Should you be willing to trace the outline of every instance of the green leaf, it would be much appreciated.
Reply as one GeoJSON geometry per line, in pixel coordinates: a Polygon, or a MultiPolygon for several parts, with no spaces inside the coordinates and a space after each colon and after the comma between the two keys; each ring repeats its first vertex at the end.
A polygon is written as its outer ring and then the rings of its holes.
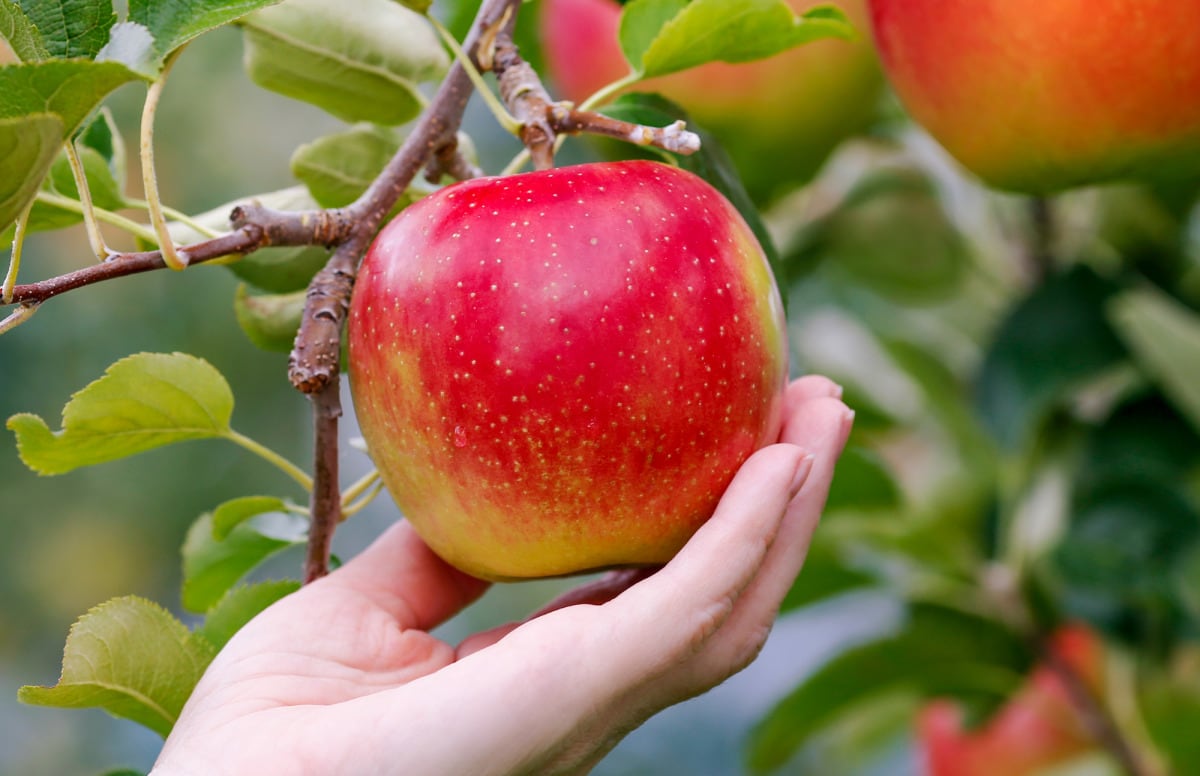
{"type": "Polygon", "coordinates": [[[1112,300],[1110,309],[1112,323],[1123,340],[1130,348],[1135,359],[1162,388],[1165,394],[1196,429],[1200,431],[1200,316],[1160,292],[1148,289],[1138,289],[1123,293],[1112,300]]]}
{"type": "Polygon", "coordinates": [[[1125,358],[1125,351],[1106,319],[1105,307],[1115,288],[1090,270],[1079,265],[1065,273],[1048,279],[1027,298],[1018,303],[998,329],[978,376],[977,405],[985,426],[1004,447],[1013,450],[1025,442],[1051,409],[1064,400],[1070,391],[1105,372],[1125,358]]]}
{"type": "Polygon", "coordinates": [[[403,123],[418,115],[425,101],[418,88],[419,82],[440,77],[450,62],[427,18],[390,0],[345,0],[336,4],[320,0],[290,0],[285,4],[257,12],[241,21],[246,33],[245,65],[252,80],[264,88],[311,103],[346,121],[369,121],[389,126],[403,123]]]}
{"type": "Polygon", "coordinates": [[[20,61],[27,62],[38,61],[49,58],[50,54],[43,43],[41,35],[33,22],[19,6],[10,0],[0,0],[0,36],[7,42],[13,53],[20,61]]]}
{"type": "MultiPolygon", "coordinates": [[[[258,250],[226,266],[235,275],[258,288],[271,293],[285,293],[306,288],[313,275],[327,263],[330,251],[320,246],[297,246],[293,247],[271,247],[258,250]]],[[[320,207],[302,185],[252,197],[268,208],[293,212],[320,207]]],[[[230,230],[229,216],[236,203],[229,203],[193,217],[198,223],[219,232],[230,230]]],[[[185,245],[204,239],[205,235],[182,223],[171,223],[168,228],[177,244],[185,245]]]]}
{"type": "MultiPolygon", "coordinates": [[[[701,149],[696,153],[682,157],[661,149],[646,148],[646,152],[698,175],[710,183],[732,203],[746,221],[761,245],[776,276],[780,277],[780,255],[753,201],[743,185],[734,165],[719,143],[709,134],[700,129],[701,149]]],[[[690,125],[690,119],[682,107],[656,94],[635,93],[624,95],[603,109],[604,114],[630,122],[652,126],[666,126],[680,119],[690,125]]],[[[781,282],[780,289],[786,304],[786,288],[781,282]]]]}
{"type": "Polygon", "coordinates": [[[1101,482],[1078,492],[1065,537],[1050,558],[1063,590],[1065,606],[1072,615],[1087,620],[1128,643],[1145,645],[1169,643],[1177,634],[1188,602],[1181,600],[1176,587],[1177,576],[1189,557],[1189,552],[1200,543],[1200,513],[1180,487],[1164,480],[1145,480],[1127,474],[1101,482]]]}
{"type": "Polygon", "coordinates": [[[645,77],[665,75],[713,61],[746,62],[769,57],[801,44],[832,37],[851,39],[855,33],[840,11],[828,6],[815,8],[797,17],[785,0],[693,0],[679,8],[673,16],[663,21],[670,9],[681,4],[667,0],[636,0],[625,8],[635,15],[637,23],[621,26],[622,47],[634,68],[645,77]],[[655,22],[662,26],[651,36],[650,29],[655,22]],[[654,6],[648,10],[636,7],[647,2],[654,6]]]}
{"type": "Polygon", "coordinates": [[[902,304],[929,304],[952,298],[959,289],[970,260],[967,244],[950,220],[942,206],[932,182],[922,173],[912,169],[883,169],[861,180],[836,210],[806,227],[789,253],[789,279],[794,281],[798,270],[804,271],[823,260],[861,285],[902,304]]]}
{"type": "Polygon", "coordinates": [[[916,693],[924,697],[951,696],[980,702],[990,707],[998,706],[1018,685],[1034,658],[1024,642],[997,622],[933,603],[914,603],[899,634],[853,647],[821,666],[762,719],[751,733],[747,752],[750,769],[760,774],[780,767],[814,735],[867,701],[901,693],[916,693]]]}
{"type": "Polygon", "coordinates": [[[796,579],[780,607],[780,612],[788,612],[837,595],[854,590],[859,590],[877,585],[878,581],[875,576],[847,565],[832,547],[818,534],[807,554],[802,571],[796,579]]]}
{"type": "Polygon", "coordinates": [[[432,4],[432,0],[395,0],[409,9],[425,15],[432,4]]]}
{"type": "Polygon", "coordinates": [[[47,61],[0,67],[0,119],[21,117],[29,114],[50,113],[59,116],[63,126],[63,139],[73,134],[102,99],[119,86],[142,77],[119,63],[82,60],[58,61],[47,61]]]}
{"type": "Polygon", "coordinates": [[[66,708],[101,707],[111,714],[138,722],[165,737],[169,733],[183,706],[215,652],[207,641],[197,637],[162,607],[141,598],[130,596],[111,600],[91,610],[72,626],[64,651],[62,675],[54,687],[25,686],[20,689],[17,697],[25,703],[66,708]]]}
{"type": "Polygon", "coordinates": [[[314,200],[322,207],[341,207],[349,204],[360,196],[378,175],[400,146],[402,137],[395,130],[371,125],[359,125],[347,131],[325,136],[297,148],[291,157],[291,169],[294,176],[306,185],[314,200]]]}
{"type": "Polygon", "coordinates": [[[239,284],[234,297],[234,309],[238,324],[253,344],[261,349],[273,352],[288,352],[292,350],[303,313],[307,292],[302,290],[280,295],[250,295],[245,284],[239,284]]]}
{"type": "Polygon", "coordinates": [[[160,0],[129,0],[129,20],[141,24],[152,34],[157,55],[160,61],[177,48],[206,32],[237,20],[258,9],[277,4],[280,0],[171,0],[167,3],[160,0]]]}
{"type": "Polygon", "coordinates": [[[60,148],[63,129],[62,121],[54,114],[39,113],[15,118],[0,118],[0,232],[13,224],[31,200],[35,197],[43,179],[49,171],[60,148]]]}
{"type": "MultiPolygon", "coordinates": [[[[126,205],[122,189],[107,161],[93,149],[84,147],[77,150],[92,197],[93,204],[97,207],[108,210],[120,210],[126,205]]],[[[50,178],[53,187],[57,192],[74,199],[79,199],[78,191],[68,160],[61,155],[51,169],[50,178]]]]}
{"type": "Polygon", "coordinates": [[[181,353],[167,354],[141,353],[123,359],[111,365],[103,376],[74,395],[63,410],[62,431],[52,432],[42,418],[26,413],[12,416],[6,425],[16,433],[19,455],[28,467],[42,475],[61,474],[79,467],[110,461],[180,441],[221,437],[228,434],[234,399],[227,383],[216,369],[201,359],[181,353]]]}
{"type": "Polygon", "coordinates": [[[861,511],[880,510],[896,511],[902,508],[903,498],[884,460],[870,449],[856,445],[849,445],[838,461],[826,505],[826,511],[845,510],[861,511]]]}
{"type": "Polygon", "coordinates": [[[1169,772],[1179,774],[1200,773],[1200,739],[1196,735],[1196,730],[1200,728],[1200,684],[1194,676],[1158,677],[1142,684],[1139,706],[1146,728],[1158,749],[1170,763],[1169,772]]]}
{"type": "Polygon", "coordinates": [[[622,9],[618,35],[621,49],[627,61],[634,70],[639,70],[645,53],[650,47],[665,25],[683,10],[688,5],[688,0],[634,0],[625,4],[622,9]]]}
{"type": "Polygon", "coordinates": [[[249,496],[235,499],[222,503],[212,512],[213,538],[219,541],[224,540],[235,527],[257,515],[272,512],[281,512],[286,511],[286,503],[278,497],[264,496],[249,496]]]}
{"type": "Polygon", "coordinates": [[[233,635],[258,614],[269,606],[300,588],[300,583],[292,580],[270,581],[235,587],[229,591],[207,613],[204,624],[196,630],[218,650],[222,649],[233,635]]]}
{"type": "Polygon", "coordinates": [[[214,539],[213,516],[206,512],[194,522],[187,535],[182,549],[183,565],[182,604],[190,611],[201,613],[211,609],[246,574],[270,556],[304,540],[303,528],[307,522],[293,515],[275,514],[257,516],[253,522],[240,524],[233,528],[223,540],[214,539]]]}
{"type": "Polygon", "coordinates": [[[48,53],[56,58],[94,57],[107,41],[110,29],[117,20],[110,0],[17,0],[29,19],[35,25],[48,53]]]}

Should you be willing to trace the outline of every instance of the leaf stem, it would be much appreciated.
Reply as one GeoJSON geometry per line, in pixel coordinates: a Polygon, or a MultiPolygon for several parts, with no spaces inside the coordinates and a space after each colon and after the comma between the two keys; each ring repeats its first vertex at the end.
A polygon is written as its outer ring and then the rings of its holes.
{"type": "Polygon", "coordinates": [[[642,80],[641,74],[632,71],[625,76],[602,87],[587,98],[578,106],[578,110],[594,110],[598,107],[607,103],[618,93],[642,80]]]}
{"type": "Polygon", "coordinates": [[[153,141],[154,137],[153,124],[160,98],[172,66],[184,48],[180,48],[167,57],[159,77],[149,86],[143,108],[140,137],[140,157],[147,208],[165,264],[171,269],[182,270],[188,265],[187,255],[176,248],[169,232],[159,193],[154,158],[153,141]]]}
{"type": "MultiPolygon", "coordinates": [[[[98,221],[107,223],[147,242],[157,244],[158,238],[156,234],[145,225],[140,224],[117,213],[100,208],[93,207],[92,211],[98,221]]],[[[65,210],[85,215],[85,207],[80,201],[61,195],[41,190],[37,195],[37,201],[65,210]]]]}
{"type": "Polygon", "coordinates": [[[523,124],[512,115],[489,87],[471,59],[463,50],[459,43],[449,31],[435,17],[427,16],[430,22],[460,63],[478,93],[503,129],[513,135],[519,135],[523,124]]]}
{"type": "Polygon", "coordinates": [[[384,488],[382,481],[377,481],[372,486],[368,492],[355,502],[343,506],[342,515],[342,522],[356,514],[371,503],[384,488]]]}
{"type": "Polygon", "coordinates": [[[20,266],[26,232],[33,205],[36,200],[31,198],[16,220],[9,266],[0,291],[0,303],[7,305],[13,302],[13,292],[20,266]]]}
{"type": "Polygon", "coordinates": [[[310,490],[314,484],[312,478],[295,464],[281,455],[252,439],[230,428],[224,437],[272,464],[289,476],[305,490],[310,490]]]}
{"type": "MultiPolygon", "coordinates": [[[[160,203],[161,211],[165,216],[185,225],[205,237],[210,239],[218,237],[226,233],[211,228],[201,223],[186,213],[160,203]]],[[[147,200],[127,200],[126,204],[130,207],[148,211],[152,208],[147,200]]]]}
{"type": "Polygon", "coordinates": [[[36,304],[26,305],[22,304],[9,315],[0,321],[0,336],[15,328],[29,319],[37,310],[40,305],[36,304]]]}
{"type": "Polygon", "coordinates": [[[341,498],[342,503],[344,507],[358,498],[380,479],[380,474],[378,469],[373,469],[343,491],[341,498]]]}
{"type": "Polygon", "coordinates": [[[92,198],[85,171],[73,139],[69,138],[64,144],[64,149],[76,186],[87,235],[93,251],[99,261],[105,261],[109,257],[110,252],[105,243],[95,212],[92,198]]]}

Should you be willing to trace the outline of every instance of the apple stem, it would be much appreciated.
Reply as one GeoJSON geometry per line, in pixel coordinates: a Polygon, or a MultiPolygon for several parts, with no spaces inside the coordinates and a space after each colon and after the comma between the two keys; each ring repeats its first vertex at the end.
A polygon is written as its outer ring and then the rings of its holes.
{"type": "Polygon", "coordinates": [[[1055,266],[1054,247],[1056,228],[1055,224],[1056,220],[1051,201],[1045,197],[1034,197],[1029,200],[1028,211],[1031,232],[1028,244],[1028,260],[1032,270],[1034,283],[1038,284],[1045,280],[1053,271],[1055,266]]]}
{"type": "Polygon", "coordinates": [[[499,32],[491,43],[492,49],[482,57],[491,67],[499,82],[501,96],[510,111],[521,123],[520,135],[536,170],[547,169],[553,166],[560,135],[588,133],[617,138],[637,145],[657,147],[680,154],[690,154],[699,150],[701,142],[698,135],[687,130],[684,122],[678,121],[666,127],[651,127],[624,121],[587,110],[578,109],[570,102],[552,100],[535,70],[520,57],[517,47],[508,32],[499,32]]]}

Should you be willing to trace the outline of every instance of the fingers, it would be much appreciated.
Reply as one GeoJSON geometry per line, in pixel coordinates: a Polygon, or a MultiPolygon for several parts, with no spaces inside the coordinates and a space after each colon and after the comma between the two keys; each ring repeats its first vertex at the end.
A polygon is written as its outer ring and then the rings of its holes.
{"type": "Polygon", "coordinates": [[[407,521],[400,521],[389,528],[365,550],[341,568],[310,586],[315,589],[341,588],[368,598],[377,606],[390,613],[401,627],[428,630],[443,622],[479,597],[490,586],[485,582],[455,569],[432,552],[407,521]]]}
{"type": "Polygon", "coordinates": [[[812,461],[802,449],[792,445],[773,445],[755,453],[739,471],[722,498],[714,515],[663,570],[625,592],[604,608],[614,625],[614,642],[608,646],[613,680],[627,683],[652,674],[694,652],[724,621],[767,554],[789,501],[807,474],[812,461]]]}
{"type": "MultiPolygon", "coordinates": [[[[581,604],[598,605],[606,603],[638,582],[650,576],[661,567],[656,566],[648,568],[623,569],[612,571],[593,581],[570,590],[557,597],[525,620],[527,622],[557,610],[581,604]]],[[[511,622],[472,635],[462,641],[457,647],[456,654],[459,659],[495,643],[521,625],[521,622],[511,622]]]]}
{"type": "Polygon", "coordinates": [[[791,443],[803,445],[813,456],[812,470],[803,486],[790,503],[777,535],[754,579],[739,599],[737,607],[708,646],[702,661],[706,664],[700,673],[731,674],[746,666],[761,647],[777,614],[781,602],[799,574],[825,504],[836,463],[851,429],[853,414],[837,399],[827,397],[807,400],[797,406],[786,422],[783,437],[791,443]]]}

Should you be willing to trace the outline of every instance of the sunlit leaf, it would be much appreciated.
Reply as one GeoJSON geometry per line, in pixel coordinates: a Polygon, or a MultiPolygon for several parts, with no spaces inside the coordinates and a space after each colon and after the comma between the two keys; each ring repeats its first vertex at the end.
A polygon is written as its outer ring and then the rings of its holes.
{"type": "Polygon", "coordinates": [[[281,512],[286,511],[286,504],[281,498],[270,496],[248,496],[234,499],[224,502],[213,510],[212,517],[213,537],[218,540],[224,540],[233,529],[247,520],[257,515],[272,512],[281,512]]]}
{"type": "Polygon", "coordinates": [[[208,31],[234,21],[258,9],[277,4],[280,0],[166,0],[129,0],[129,20],[143,25],[153,36],[156,52],[160,60],[182,45],[208,31]]]}
{"type": "Polygon", "coordinates": [[[10,0],[0,0],[0,37],[6,41],[13,53],[20,61],[27,62],[43,60],[50,56],[34,23],[20,6],[10,0]]]}
{"type": "Polygon", "coordinates": [[[68,708],[101,707],[111,714],[138,722],[165,737],[169,733],[186,701],[215,652],[207,640],[196,636],[162,607],[141,598],[130,596],[109,601],[91,610],[72,626],[64,651],[62,676],[54,687],[25,686],[19,691],[18,698],[25,703],[68,708]]]}
{"type": "Polygon", "coordinates": [[[1157,291],[1139,289],[1126,292],[1115,298],[1111,304],[1113,323],[1121,337],[1129,346],[1135,358],[1161,387],[1167,396],[1196,429],[1200,431],[1200,315],[1157,291]]]}
{"type": "Polygon", "coordinates": [[[139,79],[139,75],[120,63],[82,60],[58,61],[47,61],[0,67],[0,119],[21,117],[31,114],[52,113],[59,117],[63,126],[63,138],[74,133],[105,96],[122,84],[139,79]]]}
{"type": "Polygon", "coordinates": [[[291,157],[291,169],[294,176],[306,185],[315,200],[323,207],[341,207],[349,204],[362,194],[396,152],[401,142],[401,135],[392,129],[370,125],[359,125],[349,130],[325,136],[297,148],[291,157]]]}
{"type": "Polygon", "coordinates": [[[228,385],[217,369],[201,359],[182,353],[166,354],[143,353],[128,357],[111,365],[103,376],[74,395],[63,410],[62,430],[53,433],[42,418],[28,413],[11,416],[6,425],[17,434],[17,443],[22,462],[41,475],[60,474],[75,468],[110,461],[180,441],[220,437],[228,433],[234,401],[228,385]]]}
{"type": "Polygon", "coordinates": [[[214,539],[212,515],[207,513],[196,520],[189,530],[182,549],[183,571],[182,603],[188,610],[201,613],[210,609],[251,570],[272,555],[303,540],[306,521],[293,515],[275,514],[258,516],[254,522],[241,523],[235,527],[221,540],[214,539]],[[262,521],[265,516],[273,520],[262,521]]]}
{"type": "Polygon", "coordinates": [[[290,0],[284,4],[254,13],[241,22],[246,34],[246,70],[259,86],[315,105],[346,121],[369,121],[386,125],[402,124],[417,115],[425,103],[417,84],[440,76],[448,66],[449,59],[426,17],[389,0],[345,0],[336,4],[320,0],[290,0]]]}
{"type": "Polygon", "coordinates": [[[292,580],[264,582],[238,586],[230,590],[207,613],[203,625],[196,630],[197,634],[204,637],[219,651],[235,633],[264,609],[300,588],[300,583],[292,580]]]}
{"type": "Polygon", "coordinates": [[[801,44],[832,37],[848,39],[853,37],[853,29],[839,10],[830,6],[816,7],[797,17],[784,0],[694,0],[684,3],[674,0],[635,0],[626,6],[625,14],[633,18],[622,22],[620,33],[622,48],[634,69],[648,77],[663,75],[697,66],[711,61],[746,62],[769,57],[801,44]]]}
{"type": "Polygon", "coordinates": [[[47,52],[56,58],[93,57],[107,42],[110,29],[117,20],[110,0],[18,0],[18,4],[36,27],[47,52]]]}

